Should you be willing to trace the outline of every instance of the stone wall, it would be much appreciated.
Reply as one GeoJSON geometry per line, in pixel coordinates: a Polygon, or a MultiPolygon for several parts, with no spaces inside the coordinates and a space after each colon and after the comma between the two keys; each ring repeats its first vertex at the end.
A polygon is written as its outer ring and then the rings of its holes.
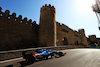
{"type": "Polygon", "coordinates": [[[85,32],[83,31],[83,29],[80,30],[78,32],[77,31],[74,31],[70,28],[69,27],[63,24],[61,24],[57,22],[56,24],[57,24],[56,27],[57,27],[57,44],[58,46],[61,46],[61,45],[87,45],[87,41],[85,36],[85,32]],[[64,44],[64,42],[67,42],[64,44]],[[82,31],[81,30],[82,30],[82,31]],[[81,31],[81,32],[80,31],[81,31]],[[66,39],[66,40],[65,40],[66,39]]]}
{"type": "Polygon", "coordinates": [[[16,16],[16,13],[12,13],[12,15],[9,15],[10,11],[8,10],[7,10],[4,12],[2,12],[2,8],[0,6],[0,50],[4,50],[19,49],[24,48],[33,47],[37,45],[38,37],[38,27],[40,27],[36,24],[35,20],[33,23],[31,19],[27,21],[27,18],[22,19],[22,17],[20,14],[17,18],[16,16]]]}
{"type": "Polygon", "coordinates": [[[99,38],[96,38],[96,35],[89,35],[88,37],[90,38],[87,38],[88,42],[88,45],[95,46],[97,46],[94,44],[99,44],[98,40],[99,42],[99,38]]]}
{"type": "Polygon", "coordinates": [[[51,6],[50,3],[47,7],[47,3],[46,5],[41,7],[40,17],[39,30],[39,45],[44,46],[55,46],[56,38],[56,28],[55,15],[55,10],[54,6],[51,6]]]}
{"type": "Polygon", "coordinates": [[[58,45],[56,46],[71,45],[87,45],[87,39],[86,38],[84,29],[80,29],[77,33],[77,31],[73,31],[72,29],[67,26],[63,24],[61,24],[57,22],[56,23],[55,16],[55,11],[56,13],[54,6],[51,6],[50,3],[47,7],[47,3],[46,5],[41,7],[40,16],[39,31],[39,45],[44,46],[54,46],[58,45]]]}
{"type": "Polygon", "coordinates": [[[5,50],[18,49],[34,47],[41,46],[55,46],[72,45],[87,45],[87,40],[85,36],[85,32],[84,29],[81,29],[77,31],[73,31],[72,29],[67,26],[63,24],[61,24],[57,22],[56,23],[55,14],[56,14],[54,6],[51,6],[50,3],[47,7],[47,3],[46,5],[41,7],[40,14],[40,22],[38,26],[35,21],[33,23],[31,19],[29,20],[27,20],[26,16],[23,20],[21,15],[20,14],[17,18],[16,16],[16,13],[12,13],[12,15],[8,14],[11,12],[8,10],[7,10],[4,12],[2,12],[2,8],[0,6],[0,50],[5,50]]]}

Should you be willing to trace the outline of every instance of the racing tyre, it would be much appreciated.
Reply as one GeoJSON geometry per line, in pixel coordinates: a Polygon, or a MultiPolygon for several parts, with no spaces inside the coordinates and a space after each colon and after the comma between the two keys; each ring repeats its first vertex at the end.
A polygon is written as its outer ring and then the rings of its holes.
{"type": "Polygon", "coordinates": [[[35,59],[36,58],[32,57],[26,60],[28,61],[26,62],[30,63],[34,63],[35,59]]]}
{"type": "Polygon", "coordinates": [[[48,55],[48,57],[46,58],[51,59],[52,57],[52,55],[48,55]]]}
{"type": "Polygon", "coordinates": [[[59,52],[59,57],[63,56],[63,53],[61,52],[59,52]]]}
{"type": "Polygon", "coordinates": [[[46,55],[45,57],[44,55],[44,60],[47,60],[48,59],[48,55],[46,55]]]}
{"type": "Polygon", "coordinates": [[[54,57],[57,58],[61,57],[60,56],[58,53],[54,53],[54,57]]]}

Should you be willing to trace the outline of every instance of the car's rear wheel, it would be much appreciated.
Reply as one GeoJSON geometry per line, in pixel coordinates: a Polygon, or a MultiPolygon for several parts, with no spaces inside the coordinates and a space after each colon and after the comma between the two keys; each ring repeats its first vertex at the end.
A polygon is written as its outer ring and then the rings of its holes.
{"type": "Polygon", "coordinates": [[[43,57],[44,60],[47,60],[48,58],[47,54],[46,56],[45,54],[43,57]]]}
{"type": "Polygon", "coordinates": [[[29,63],[34,63],[35,59],[34,57],[31,57],[25,60],[29,63]]]}
{"type": "Polygon", "coordinates": [[[49,56],[48,54],[48,59],[51,59],[52,57],[51,53],[49,56]]]}

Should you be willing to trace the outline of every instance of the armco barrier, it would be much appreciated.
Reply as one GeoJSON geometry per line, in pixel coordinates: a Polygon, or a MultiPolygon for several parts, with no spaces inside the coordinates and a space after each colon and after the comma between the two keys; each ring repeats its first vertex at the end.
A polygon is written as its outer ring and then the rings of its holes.
{"type": "Polygon", "coordinates": [[[38,49],[44,49],[42,48],[51,49],[49,48],[54,49],[59,49],[60,48],[61,49],[65,47],[66,46],[60,46],[56,47],[52,46],[50,47],[43,47],[33,48],[23,49],[15,50],[5,51],[1,51],[0,54],[0,61],[2,61],[16,58],[21,57],[22,57],[22,52],[24,51],[31,52],[38,49]]]}
{"type": "Polygon", "coordinates": [[[55,46],[47,47],[43,47],[33,48],[23,49],[15,50],[5,51],[1,51],[0,54],[0,61],[2,61],[16,58],[21,57],[22,57],[22,52],[24,51],[31,52],[38,49],[44,49],[42,48],[49,49],[54,49],[59,50],[63,49],[61,50],[67,49],[80,48],[86,48],[86,46],[73,46],[69,45],[67,46],[61,46],[53,47],[55,46]]]}

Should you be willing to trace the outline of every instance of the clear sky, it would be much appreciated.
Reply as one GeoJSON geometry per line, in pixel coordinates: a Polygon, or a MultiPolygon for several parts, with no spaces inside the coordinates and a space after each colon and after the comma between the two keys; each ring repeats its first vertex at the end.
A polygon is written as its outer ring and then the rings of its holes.
{"type": "Polygon", "coordinates": [[[100,32],[98,28],[98,26],[97,19],[95,14],[92,10],[91,5],[92,7],[92,3],[94,3],[94,0],[0,0],[0,7],[2,7],[2,11],[4,12],[6,10],[10,10],[10,14],[12,14],[14,11],[17,15],[17,17],[20,15],[22,15],[23,18],[26,17],[29,19],[27,20],[32,19],[32,21],[36,21],[37,24],[39,24],[40,12],[40,8],[43,7],[41,6],[47,4],[48,5],[50,4],[56,8],[56,21],[60,22],[62,25],[62,23],[70,27],[71,29],[76,30],[83,28],[85,29],[86,36],[88,37],[88,35],[97,35],[95,36],[100,37],[100,32]]]}

